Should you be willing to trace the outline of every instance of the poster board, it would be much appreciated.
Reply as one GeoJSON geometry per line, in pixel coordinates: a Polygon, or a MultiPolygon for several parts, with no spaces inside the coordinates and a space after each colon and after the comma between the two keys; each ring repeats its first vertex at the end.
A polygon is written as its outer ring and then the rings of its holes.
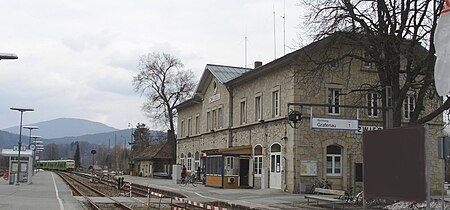
{"type": "Polygon", "coordinates": [[[300,175],[303,176],[317,176],[317,161],[311,160],[301,160],[300,163],[300,175]]]}

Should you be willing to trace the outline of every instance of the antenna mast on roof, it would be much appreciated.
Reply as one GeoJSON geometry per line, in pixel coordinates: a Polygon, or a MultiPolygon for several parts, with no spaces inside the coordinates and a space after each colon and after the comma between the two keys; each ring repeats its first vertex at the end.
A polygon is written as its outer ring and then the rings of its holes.
{"type": "Polygon", "coordinates": [[[247,43],[248,39],[246,35],[245,37],[245,49],[243,50],[245,50],[244,54],[245,52],[245,68],[247,68],[247,58],[248,54],[247,49],[247,43]]]}
{"type": "Polygon", "coordinates": [[[283,52],[285,56],[286,54],[286,1],[284,0],[284,10],[282,18],[283,18],[283,52]]]}
{"type": "Polygon", "coordinates": [[[274,32],[273,30],[274,46],[274,61],[276,58],[276,23],[275,25],[276,21],[276,16],[274,7],[274,3],[273,6],[273,28],[274,32]]]}

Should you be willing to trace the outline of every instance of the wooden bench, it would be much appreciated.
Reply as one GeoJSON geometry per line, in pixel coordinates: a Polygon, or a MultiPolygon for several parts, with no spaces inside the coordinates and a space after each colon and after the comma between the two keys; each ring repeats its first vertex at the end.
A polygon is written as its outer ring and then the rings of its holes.
{"type": "Polygon", "coordinates": [[[317,202],[317,206],[319,203],[319,201],[324,201],[328,203],[332,203],[333,209],[335,208],[335,204],[342,204],[344,210],[346,201],[344,200],[345,192],[345,191],[340,190],[336,190],[319,188],[315,188],[314,191],[315,195],[304,195],[307,200],[309,206],[309,201],[310,199],[318,201],[317,202]]]}

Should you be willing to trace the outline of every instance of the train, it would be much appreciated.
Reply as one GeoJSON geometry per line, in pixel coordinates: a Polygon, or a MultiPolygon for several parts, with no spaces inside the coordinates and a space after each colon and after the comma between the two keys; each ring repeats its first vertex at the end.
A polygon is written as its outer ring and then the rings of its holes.
{"type": "Polygon", "coordinates": [[[73,160],[40,160],[42,161],[37,161],[37,168],[47,170],[52,170],[69,171],[69,172],[74,170],[75,168],[75,161],[73,160]]]}

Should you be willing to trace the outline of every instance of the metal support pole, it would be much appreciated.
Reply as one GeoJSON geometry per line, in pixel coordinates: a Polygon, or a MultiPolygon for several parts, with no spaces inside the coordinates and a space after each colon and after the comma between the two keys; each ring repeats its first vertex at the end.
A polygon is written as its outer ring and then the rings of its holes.
{"type": "Polygon", "coordinates": [[[20,160],[21,156],[20,158],[22,143],[22,125],[23,111],[19,112],[21,113],[20,122],[19,137],[18,148],[19,146],[18,151],[18,161],[17,174],[16,185],[20,185],[19,183],[20,178],[20,174],[21,166],[20,160]]]}
{"type": "Polygon", "coordinates": [[[424,127],[425,127],[425,136],[424,141],[425,155],[424,160],[425,158],[425,175],[426,193],[426,208],[427,210],[431,210],[431,206],[430,187],[429,167],[429,163],[428,162],[429,160],[428,155],[429,157],[428,152],[429,148],[428,147],[428,143],[429,137],[428,139],[429,129],[429,125],[426,123],[424,127]]]}
{"type": "Polygon", "coordinates": [[[442,193],[441,202],[441,209],[444,210],[445,210],[445,201],[444,197],[445,193],[445,156],[444,159],[441,159],[441,165],[442,181],[442,190],[441,195],[442,193]]]}

